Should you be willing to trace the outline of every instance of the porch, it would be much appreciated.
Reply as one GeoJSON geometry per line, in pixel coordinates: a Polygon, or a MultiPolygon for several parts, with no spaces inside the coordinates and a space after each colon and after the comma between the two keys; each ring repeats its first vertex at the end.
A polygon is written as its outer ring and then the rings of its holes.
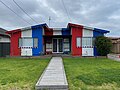
{"type": "Polygon", "coordinates": [[[45,36],[43,37],[44,41],[44,44],[43,49],[45,54],[69,54],[71,51],[71,36],[45,36]]]}

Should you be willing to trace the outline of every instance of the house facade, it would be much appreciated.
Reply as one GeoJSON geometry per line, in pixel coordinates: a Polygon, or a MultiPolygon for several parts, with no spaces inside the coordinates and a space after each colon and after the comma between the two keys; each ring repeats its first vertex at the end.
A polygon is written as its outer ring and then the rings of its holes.
{"type": "Polygon", "coordinates": [[[67,27],[68,28],[50,28],[46,25],[48,24],[42,24],[29,27],[20,29],[18,29],[6,32],[11,35],[10,41],[11,39],[10,54],[12,56],[38,56],[42,54],[52,54],[57,53],[66,54],[70,54],[74,56],[96,56],[98,55],[94,41],[97,36],[102,36],[107,33],[109,33],[109,31],[105,30],[103,30],[95,28],[88,27],[81,25],[69,23],[67,27]]]}
{"type": "Polygon", "coordinates": [[[0,28],[0,57],[5,57],[10,55],[10,36],[4,32],[8,31],[7,30],[0,28]]]}
{"type": "Polygon", "coordinates": [[[112,48],[111,49],[112,53],[116,54],[120,54],[120,37],[109,37],[109,38],[112,42],[112,48]]]}

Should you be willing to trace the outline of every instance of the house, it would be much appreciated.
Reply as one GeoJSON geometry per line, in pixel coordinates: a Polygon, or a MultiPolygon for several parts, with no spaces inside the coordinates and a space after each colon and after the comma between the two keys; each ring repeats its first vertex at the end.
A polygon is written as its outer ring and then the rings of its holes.
{"type": "Polygon", "coordinates": [[[12,56],[38,56],[41,54],[52,54],[56,53],[67,54],[71,54],[74,56],[97,56],[97,52],[96,48],[94,44],[94,41],[97,36],[102,36],[107,33],[109,33],[109,31],[105,30],[103,30],[95,28],[88,27],[81,25],[69,23],[67,27],[68,28],[50,28],[46,25],[48,24],[42,24],[29,27],[20,29],[18,29],[6,32],[11,35],[10,41],[11,39],[10,54],[12,56]]]}
{"type": "Polygon", "coordinates": [[[118,37],[108,37],[111,39],[112,43],[113,47],[112,45],[112,51],[111,49],[112,53],[116,54],[120,54],[120,38],[118,37]]]}
{"type": "Polygon", "coordinates": [[[1,28],[0,29],[0,57],[3,57],[11,55],[10,54],[10,36],[4,32],[6,32],[6,30],[1,28]]]}

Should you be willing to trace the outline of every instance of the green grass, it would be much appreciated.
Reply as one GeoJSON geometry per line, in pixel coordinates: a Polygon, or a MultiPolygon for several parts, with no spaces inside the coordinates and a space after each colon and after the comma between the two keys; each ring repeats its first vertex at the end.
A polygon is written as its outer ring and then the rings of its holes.
{"type": "Polygon", "coordinates": [[[92,58],[64,58],[64,63],[66,72],[69,85],[69,89],[72,90],[120,90],[120,62],[114,61],[108,59],[92,58]]]}
{"type": "Polygon", "coordinates": [[[40,58],[33,59],[13,58],[0,58],[0,90],[34,90],[35,85],[40,76],[47,65],[50,59],[49,58],[45,59],[38,59],[40,58]]]}

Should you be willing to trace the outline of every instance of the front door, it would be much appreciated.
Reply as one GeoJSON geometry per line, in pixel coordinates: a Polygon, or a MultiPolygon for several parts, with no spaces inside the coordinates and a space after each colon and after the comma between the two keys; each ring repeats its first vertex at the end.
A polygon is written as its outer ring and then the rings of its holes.
{"type": "Polygon", "coordinates": [[[63,51],[63,39],[55,38],[57,39],[53,39],[53,53],[62,53],[63,51]]]}

